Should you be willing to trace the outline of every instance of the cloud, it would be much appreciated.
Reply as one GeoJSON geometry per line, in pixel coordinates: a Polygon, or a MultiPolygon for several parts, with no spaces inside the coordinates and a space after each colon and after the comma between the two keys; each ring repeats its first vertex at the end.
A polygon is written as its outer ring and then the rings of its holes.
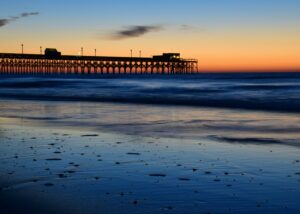
{"type": "Polygon", "coordinates": [[[186,24],[183,24],[179,26],[179,30],[182,31],[184,31],[194,33],[203,33],[207,31],[207,28],[199,26],[195,26],[186,24]]]}
{"type": "Polygon", "coordinates": [[[181,30],[193,30],[194,28],[195,27],[185,24],[184,24],[180,26],[181,30]]]}
{"type": "Polygon", "coordinates": [[[23,18],[31,16],[39,15],[39,12],[34,12],[26,13],[26,12],[19,15],[20,16],[15,16],[8,18],[4,19],[0,19],[0,27],[2,27],[8,24],[21,18],[23,18]]]}
{"type": "Polygon", "coordinates": [[[39,12],[33,12],[29,13],[23,13],[22,12],[21,17],[25,17],[32,16],[39,15],[39,12]]]}
{"type": "Polygon", "coordinates": [[[2,27],[8,24],[10,20],[11,19],[0,19],[0,27],[2,27]]]}
{"type": "Polygon", "coordinates": [[[130,26],[123,30],[120,30],[113,33],[110,37],[112,39],[120,40],[121,39],[125,39],[129,38],[140,37],[148,33],[153,32],[157,32],[163,30],[163,27],[158,25],[148,26],[144,26],[141,25],[137,26],[130,26]]]}

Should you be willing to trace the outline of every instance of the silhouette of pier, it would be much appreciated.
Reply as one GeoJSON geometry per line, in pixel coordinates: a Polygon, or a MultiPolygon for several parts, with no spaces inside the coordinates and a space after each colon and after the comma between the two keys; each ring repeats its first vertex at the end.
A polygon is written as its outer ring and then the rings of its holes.
{"type": "Polygon", "coordinates": [[[120,57],[98,56],[81,56],[63,55],[55,49],[46,49],[45,54],[20,54],[0,53],[0,74],[5,74],[9,75],[13,74],[20,75],[40,75],[63,74],[76,74],[80,75],[97,74],[101,75],[102,74],[190,74],[198,72],[198,61],[195,59],[181,59],[179,53],[166,53],[162,55],[154,56],[152,58],[138,57],[120,57]]]}

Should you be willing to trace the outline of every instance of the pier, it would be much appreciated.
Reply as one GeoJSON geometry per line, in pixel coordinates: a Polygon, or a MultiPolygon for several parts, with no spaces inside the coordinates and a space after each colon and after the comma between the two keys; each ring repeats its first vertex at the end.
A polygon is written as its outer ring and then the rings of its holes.
{"type": "Polygon", "coordinates": [[[27,75],[25,74],[34,75],[68,74],[86,75],[93,74],[99,75],[104,74],[164,74],[168,75],[175,74],[192,74],[198,72],[198,60],[194,59],[182,59],[179,53],[167,53],[147,58],[145,57],[120,57],[98,56],[82,56],[62,55],[54,49],[46,49],[45,54],[20,54],[0,53],[0,74],[9,75],[27,75]]]}

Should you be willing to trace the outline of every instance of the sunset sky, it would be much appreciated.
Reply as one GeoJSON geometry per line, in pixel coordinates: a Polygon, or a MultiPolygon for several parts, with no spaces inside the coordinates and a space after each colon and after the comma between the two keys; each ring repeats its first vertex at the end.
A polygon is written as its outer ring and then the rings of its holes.
{"type": "Polygon", "coordinates": [[[198,58],[201,71],[208,71],[293,70],[300,70],[300,0],[294,0],[154,0],[150,1],[134,0],[90,0],[86,1],[80,0],[1,0],[0,5],[0,52],[20,52],[22,42],[26,53],[39,53],[39,47],[53,47],[59,49],[64,54],[78,55],[82,46],[86,55],[93,55],[95,47],[99,55],[128,56],[132,48],[136,56],[141,49],[143,56],[150,56],[164,52],[180,52],[184,58],[198,58]]]}

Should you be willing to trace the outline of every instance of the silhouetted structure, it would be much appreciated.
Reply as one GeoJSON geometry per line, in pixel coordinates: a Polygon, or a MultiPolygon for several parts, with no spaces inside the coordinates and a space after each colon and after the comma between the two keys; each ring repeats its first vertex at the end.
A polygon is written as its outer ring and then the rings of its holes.
{"type": "Polygon", "coordinates": [[[168,61],[173,60],[180,59],[180,53],[164,53],[163,55],[159,55],[153,56],[153,59],[156,60],[168,61]]]}
{"type": "Polygon", "coordinates": [[[46,48],[45,51],[45,58],[50,59],[57,58],[57,59],[61,57],[61,52],[58,52],[57,49],[51,48],[46,48]]]}
{"type": "Polygon", "coordinates": [[[134,57],[120,57],[98,56],[79,56],[63,55],[55,49],[47,48],[44,55],[32,54],[18,54],[0,53],[0,74],[77,74],[189,74],[198,72],[198,61],[194,59],[181,59],[179,53],[165,53],[162,55],[152,57],[154,58],[134,57]]]}

